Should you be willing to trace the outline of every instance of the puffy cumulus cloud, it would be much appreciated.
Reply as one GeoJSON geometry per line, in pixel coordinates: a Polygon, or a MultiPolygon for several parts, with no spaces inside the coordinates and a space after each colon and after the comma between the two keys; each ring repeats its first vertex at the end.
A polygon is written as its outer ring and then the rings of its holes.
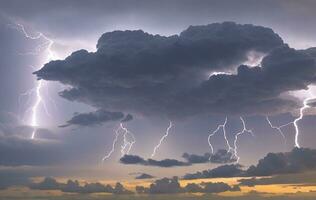
{"type": "Polygon", "coordinates": [[[242,25],[231,22],[226,22],[200,26],[191,26],[178,35],[167,37],[145,33],[141,31],[116,31],[103,34],[97,45],[97,51],[93,53],[82,50],[76,51],[64,60],[53,61],[48,63],[41,69],[35,73],[39,79],[58,81],[73,87],[63,91],[59,94],[69,100],[83,102],[102,109],[147,115],[167,115],[171,117],[183,117],[205,113],[250,114],[263,114],[289,111],[296,107],[297,102],[290,99],[283,99],[279,95],[292,90],[304,89],[315,80],[316,67],[313,56],[305,52],[292,49],[285,45],[280,37],[269,28],[251,25],[242,25]],[[259,68],[242,65],[247,59],[248,52],[258,52],[265,55],[259,68]],[[237,74],[220,74],[209,76],[212,71],[235,71],[238,65],[237,74]]]}
{"type": "Polygon", "coordinates": [[[232,153],[224,149],[219,149],[215,154],[211,155],[210,153],[206,153],[203,155],[198,155],[194,154],[184,153],[182,157],[189,163],[193,164],[198,163],[207,163],[209,162],[214,163],[218,163],[220,164],[225,163],[229,163],[234,162],[237,160],[233,157],[232,153]]]}
{"type": "Polygon", "coordinates": [[[98,110],[93,112],[85,113],[79,113],[81,114],[75,113],[75,114],[71,119],[67,121],[67,124],[59,126],[62,127],[67,127],[71,125],[87,126],[91,126],[95,125],[100,124],[111,121],[116,121],[121,120],[128,121],[132,119],[132,117],[131,115],[127,115],[124,119],[124,114],[120,112],[111,112],[101,109],[98,110]]]}
{"type": "Polygon", "coordinates": [[[153,183],[147,188],[143,186],[136,186],[136,189],[137,193],[159,194],[183,193],[219,193],[229,191],[240,191],[240,190],[239,186],[234,186],[232,187],[225,183],[221,182],[212,183],[210,182],[207,183],[203,182],[201,184],[189,183],[184,187],[181,187],[177,177],[172,177],[174,178],[164,178],[157,180],[153,183]]]}
{"type": "Polygon", "coordinates": [[[143,173],[141,174],[139,174],[139,175],[134,178],[136,179],[151,179],[156,177],[153,176],[149,174],[143,173]]]}
{"type": "Polygon", "coordinates": [[[175,159],[167,159],[159,160],[149,159],[145,160],[145,159],[139,156],[135,155],[124,155],[121,159],[120,157],[120,162],[123,164],[137,164],[147,166],[166,167],[186,166],[188,166],[190,165],[190,163],[179,161],[175,159]]]}
{"type": "Polygon", "coordinates": [[[165,178],[157,180],[153,183],[152,183],[148,189],[148,192],[151,194],[158,194],[169,193],[167,194],[174,193],[178,193],[182,192],[182,189],[179,182],[177,177],[172,177],[174,178],[165,178]]]}
{"type": "Polygon", "coordinates": [[[302,172],[303,171],[316,169],[316,150],[305,148],[294,148],[291,152],[283,153],[271,153],[267,154],[264,158],[260,160],[256,166],[251,166],[247,171],[247,175],[252,176],[266,176],[279,174],[294,173],[302,172]]]}
{"type": "Polygon", "coordinates": [[[32,189],[43,190],[59,190],[63,192],[76,193],[102,193],[123,194],[131,194],[132,192],[124,188],[124,187],[121,183],[117,182],[114,188],[110,185],[104,185],[100,183],[96,182],[97,183],[85,183],[85,184],[81,186],[77,180],[68,180],[67,183],[61,183],[55,180],[54,178],[47,177],[42,181],[37,183],[33,183],[28,186],[32,189]]]}
{"type": "Polygon", "coordinates": [[[203,191],[205,193],[219,193],[229,191],[240,191],[240,190],[239,186],[234,186],[232,187],[225,183],[221,182],[214,183],[210,182],[204,183],[206,182],[201,183],[202,186],[204,186],[203,191]]]}
{"type": "Polygon", "coordinates": [[[201,171],[202,172],[191,173],[185,174],[183,177],[183,179],[193,179],[212,178],[217,178],[230,177],[243,176],[244,172],[241,167],[243,167],[240,165],[223,165],[213,169],[201,171]]]}

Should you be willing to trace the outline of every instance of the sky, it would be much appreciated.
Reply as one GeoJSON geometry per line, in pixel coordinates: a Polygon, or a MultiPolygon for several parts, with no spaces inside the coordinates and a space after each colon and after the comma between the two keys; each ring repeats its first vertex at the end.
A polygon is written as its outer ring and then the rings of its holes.
{"type": "MultiPolygon", "coordinates": [[[[313,170],[315,166],[307,163],[297,168],[297,153],[304,158],[313,158],[316,138],[314,126],[316,119],[316,60],[315,17],[316,1],[273,0],[259,1],[237,0],[233,1],[199,0],[146,1],[138,0],[122,1],[46,0],[0,1],[0,177],[12,177],[5,185],[19,185],[23,178],[55,177],[57,186],[63,192],[69,188],[58,181],[73,179],[89,181],[120,181],[128,184],[138,176],[142,178],[170,178],[156,183],[156,187],[167,182],[177,185],[172,176],[184,177],[191,175],[196,179],[213,178],[209,176],[200,176],[198,172],[231,165],[238,173],[223,177],[275,175],[313,170]],[[293,169],[286,169],[263,172],[267,166],[274,166],[269,153],[280,159],[293,163],[293,169]],[[267,160],[267,165],[261,166],[259,159],[267,160]]],[[[237,188],[222,186],[230,193],[237,188]]],[[[110,193],[125,192],[118,187],[110,193]]],[[[204,189],[215,187],[201,184],[204,189]]],[[[142,193],[157,191],[153,188],[142,193]]],[[[42,186],[30,186],[32,190],[42,186]]],[[[187,190],[180,187],[177,191],[187,190]]]]}

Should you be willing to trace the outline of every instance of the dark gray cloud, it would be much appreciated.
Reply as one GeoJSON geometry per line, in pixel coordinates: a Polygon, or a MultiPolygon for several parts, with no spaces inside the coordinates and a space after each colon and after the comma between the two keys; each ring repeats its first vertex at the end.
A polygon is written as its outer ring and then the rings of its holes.
{"type": "Polygon", "coordinates": [[[190,183],[185,186],[186,187],[181,187],[177,177],[172,177],[174,178],[164,178],[157,180],[153,183],[147,188],[143,186],[137,186],[136,189],[137,193],[159,194],[185,193],[219,193],[229,191],[240,191],[240,190],[239,186],[234,186],[232,187],[225,183],[221,182],[211,183],[213,182],[203,182],[200,184],[190,183]]]}
{"type": "Polygon", "coordinates": [[[213,169],[207,170],[205,170],[201,172],[191,173],[191,174],[189,173],[183,176],[183,179],[192,179],[211,178],[217,178],[230,177],[243,176],[244,172],[241,167],[240,165],[223,165],[213,169]]]}
{"type": "Polygon", "coordinates": [[[219,177],[256,176],[269,176],[273,175],[286,174],[297,173],[316,169],[316,150],[312,149],[304,148],[294,148],[291,152],[279,153],[268,153],[264,158],[259,160],[257,165],[250,166],[247,170],[243,170],[240,165],[223,165],[213,169],[184,175],[184,179],[214,178],[219,177]]]}
{"type": "Polygon", "coordinates": [[[240,190],[239,186],[234,186],[232,187],[225,183],[221,182],[214,183],[212,182],[202,182],[201,185],[204,186],[203,191],[205,193],[219,193],[229,191],[240,191],[240,190]]]}
{"type": "Polygon", "coordinates": [[[285,153],[271,153],[267,154],[264,158],[260,160],[256,166],[251,166],[247,171],[247,175],[252,176],[266,176],[279,174],[294,173],[303,172],[303,171],[316,169],[316,150],[305,148],[294,148],[291,152],[285,153]]]}
{"type": "Polygon", "coordinates": [[[67,183],[61,183],[59,182],[55,179],[50,177],[46,177],[43,181],[37,183],[33,183],[29,184],[30,189],[45,190],[59,190],[63,192],[76,193],[102,193],[123,194],[130,194],[133,192],[126,190],[122,184],[118,182],[115,186],[114,188],[110,185],[104,185],[100,183],[96,182],[97,183],[85,183],[82,187],[77,180],[68,180],[67,183]]]}
{"type": "Polygon", "coordinates": [[[169,193],[167,194],[174,193],[178,193],[182,192],[182,189],[179,182],[177,177],[172,177],[174,178],[165,178],[157,180],[153,183],[152,183],[148,189],[148,192],[151,194],[160,194],[169,193]]]}
{"type": "Polygon", "coordinates": [[[149,174],[143,173],[135,177],[135,179],[150,179],[155,178],[155,177],[149,174]]]}
{"type": "Polygon", "coordinates": [[[97,43],[98,50],[94,54],[83,50],[75,52],[64,60],[52,61],[35,73],[40,79],[57,81],[74,87],[63,91],[59,94],[68,100],[84,102],[102,109],[150,115],[163,115],[183,117],[190,115],[205,113],[260,114],[266,114],[286,112],[296,107],[297,103],[291,99],[286,99],[279,97],[282,93],[293,90],[304,89],[315,80],[316,67],[314,58],[308,53],[289,48],[278,35],[268,28],[250,25],[241,25],[230,22],[218,23],[203,26],[191,26],[180,34],[168,37],[156,35],[151,35],[142,31],[116,31],[103,34],[97,43]],[[244,65],[238,66],[246,61],[250,52],[259,52],[268,55],[262,60],[261,67],[251,67],[244,65]],[[220,74],[209,77],[210,72],[218,71],[237,70],[237,74],[230,75],[220,74]]]}
{"type": "Polygon", "coordinates": [[[174,159],[165,159],[161,160],[147,159],[147,160],[139,156],[135,155],[124,155],[121,159],[120,157],[120,162],[124,164],[138,164],[148,166],[168,167],[183,166],[189,166],[193,164],[206,163],[229,163],[234,162],[237,160],[233,158],[232,159],[232,154],[226,150],[221,149],[216,152],[216,153],[212,155],[208,153],[206,153],[203,155],[198,155],[186,153],[184,153],[182,157],[186,160],[185,161],[181,161],[174,159]]]}
{"type": "Polygon", "coordinates": [[[224,149],[219,149],[215,154],[211,155],[210,153],[206,153],[203,155],[198,155],[194,154],[184,153],[182,157],[189,163],[193,164],[198,163],[208,163],[208,162],[221,164],[235,162],[236,160],[237,159],[233,158],[233,154],[224,149]]]}
{"type": "Polygon", "coordinates": [[[121,122],[127,122],[133,120],[133,116],[131,114],[127,114],[124,119],[121,120],[121,122]]]}
{"type": "Polygon", "coordinates": [[[147,166],[166,167],[170,167],[185,166],[189,166],[190,164],[190,163],[179,161],[175,159],[166,159],[160,160],[148,159],[146,160],[139,156],[135,155],[124,155],[121,159],[120,157],[120,162],[124,164],[137,164],[147,166]]]}
{"type": "Polygon", "coordinates": [[[128,114],[125,118],[124,117],[124,114],[120,112],[112,112],[100,109],[98,110],[93,112],[85,113],[79,113],[81,114],[76,113],[65,125],[61,125],[60,127],[67,127],[71,125],[87,126],[100,125],[107,122],[112,121],[117,121],[123,119],[123,118],[125,119],[128,117],[129,120],[131,120],[128,114]]]}

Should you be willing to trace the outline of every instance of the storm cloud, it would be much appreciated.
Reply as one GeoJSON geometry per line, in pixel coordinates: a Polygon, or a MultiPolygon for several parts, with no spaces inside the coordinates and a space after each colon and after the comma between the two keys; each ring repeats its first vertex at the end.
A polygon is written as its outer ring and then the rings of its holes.
{"type": "MultiPolygon", "coordinates": [[[[67,127],[71,125],[88,126],[99,125],[106,122],[113,121],[123,120],[124,114],[120,112],[111,112],[104,110],[101,109],[94,112],[84,113],[79,114],[75,114],[65,125],[61,125],[60,127],[67,127]]],[[[128,115],[127,115],[124,120],[127,121],[132,119],[132,116],[128,115]]]]}
{"type": "MultiPolygon", "coordinates": [[[[260,159],[256,165],[251,165],[248,169],[244,170],[241,165],[223,165],[212,169],[194,173],[190,173],[183,176],[184,179],[191,179],[210,178],[229,177],[233,177],[263,176],[267,176],[285,174],[289,174],[298,173],[310,170],[316,170],[316,150],[312,149],[304,148],[294,148],[291,152],[277,153],[268,153],[264,158],[260,159]]],[[[248,183],[249,184],[253,182],[248,183]]]]}
{"type": "Polygon", "coordinates": [[[196,26],[191,26],[179,34],[167,37],[149,34],[140,30],[134,31],[114,31],[103,34],[97,43],[97,51],[93,53],[82,50],[76,51],[64,60],[59,60],[48,63],[40,70],[35,73],[39,79],[58,81],[73,87],[60,92],[61,96],[69,100],[83,102],[101,109],[146,115],[158,115],[172,117],[184,117],[198,114],[209,113],[242,114],[267,114],[287,112],[298,106],[296,100],[279,97],[280,95],[289,91],[304,89],[315,80],[316,68],[314,54],[303,51],[298,51],[287,46],[277,34],[271,29],[259,26],[249,25],[242,25],[230,22],[196,26]],[[250,52],[255,52],[265,55],[259,66],[241,65],[249,59],[250,52]],[[233,74],[211,74],[217,71],[229,72],[233,74]]]}
{"type": "Polygon", "coordinates": [[[139,193],[160,194],[182,193],[219,193],[229,191],[240,191],[240,189],[237,185],[232,187],[225,183],[221,182],[214,182],[216,183],[208,182],[202,182],[201,184],[189,183],[184,187],[181,187],[177,176],[172,178],[166,178],[158,179],[147,188],[142,186],[137,186],[135,190],[139,193]]]}

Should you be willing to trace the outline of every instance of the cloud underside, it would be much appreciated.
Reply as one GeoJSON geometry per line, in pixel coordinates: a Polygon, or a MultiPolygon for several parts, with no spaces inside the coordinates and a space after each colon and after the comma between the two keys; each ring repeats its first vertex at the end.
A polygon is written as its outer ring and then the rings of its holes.
{"type": "Polygon", "coordinates": [[[213,169],[189,174],[187,174],[182,178],[187,179],[215,178],[224,177],[237,177],[266,176],[298,173],[302,172],[316,169],[316,150],[305,148],[294,148],[291,152],[281,153],[268,153],[264,158],[259,160],[257,165],[250,166],[247,170],[243,170],[241,165],[223,165],[213,169]]]}
{"type": "Polygon", "coordinates": [[[206,153],[203,155],[199,155],[184,153],[182,157],[186,160],[185,161],[181,161],[174,159],[165,159],[161,160],[147,159],[147,160],[139,156],[135,155],[125,155],[121,158],[120,159],[120,163],[128,165],[139,165],[148,166],[163,167],[167,168],[168,167],[174,167],[189,166],[194,164],[207,163],[217,163],[215,164],[231,163],[236,161],[237,160],[233,158],[231,153],[226,151],[227,150],[220,149],[213,155],[206,153]]]}
{"type": "Polygon", "coordinates": [[[82,50],[76,51],[64,60],[51,61],[35,73],[39,79],[58,81],[73,87],[60,92],[61,96],[69,100],[83,102],[101,109],[126,113],[135,113],[149,116],[156,115],[172,118],[189,116],[206,113],[235,114],[241,115],[248,114],[264,114],[281,113],[291,111],[297,107],[296,99],[286,97],[285,93],[289,91],[304,89],[315,81],[316,70],[314,50],[312,49],[298,51],[287,46],[278,35],[268,28],[251,25],[242,25],[231,22],[226,22],[200,26],[191,26],[179,34],[167,37],[145,33],[141,30],[135,31],[116,31],[103,34],[97,42],[97,51],[93,53],[82,50]],[[264,56],[259,66],[251,66],[243,65],[254,52],[264,56]],[[217,71],[226,72],[236,72],[233,74],[210,74],[217,71]]]}

